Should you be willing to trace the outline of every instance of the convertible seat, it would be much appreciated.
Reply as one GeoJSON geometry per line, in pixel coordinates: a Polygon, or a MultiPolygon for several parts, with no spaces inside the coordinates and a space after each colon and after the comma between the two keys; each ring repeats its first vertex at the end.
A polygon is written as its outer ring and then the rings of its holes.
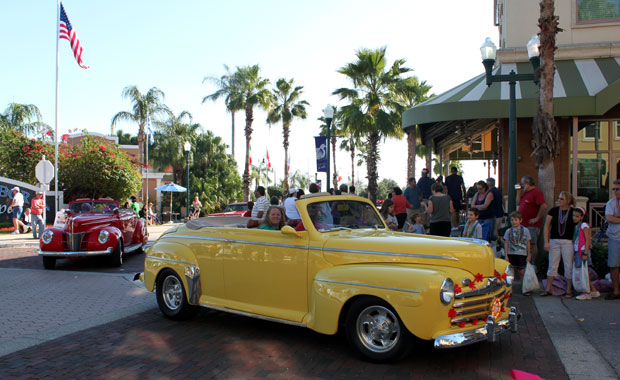
{"type": "Polygon", "coordinates": [[[250,217],[234,216],[215,216],[209,217],[205,217],[194,219],[187,222],[187,227],[193,230],[197,230],[203,227],[224,227],[241,228],[245,228],[250,217]]]}

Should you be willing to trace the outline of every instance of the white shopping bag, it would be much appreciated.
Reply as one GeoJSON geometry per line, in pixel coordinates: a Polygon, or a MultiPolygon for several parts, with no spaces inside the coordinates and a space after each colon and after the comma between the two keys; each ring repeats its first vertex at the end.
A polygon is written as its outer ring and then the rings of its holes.
{"type": "Polygon", "coordinates": [[[522,281],[522,292],[525,293],[534,291],[540,289],[540,284],[536,275],[535,268],[533,265],[527,262],[523,280],[522,281]]]}
{"type": "Polygon", "coordinates": [[[587,262],[582,262],[581,268],[577,268],[575,263],[573,264],[572,279],[574,289],[578,292],[586,293],[590,293],[588,267],[587,262]]]}

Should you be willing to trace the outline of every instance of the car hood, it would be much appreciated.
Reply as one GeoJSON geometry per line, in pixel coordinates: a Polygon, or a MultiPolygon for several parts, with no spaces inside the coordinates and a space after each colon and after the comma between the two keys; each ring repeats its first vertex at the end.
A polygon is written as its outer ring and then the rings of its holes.
{"type": "Polygon", "coordinates": [[[114,216],[111,214],[101,214],[91,213],[89,214],[75,215],[68,218],[65,224],[65,229],[69,232],[83,232],[91,229],[96,226],[101,226],[110,223],[114,220],[114,216]]]}
{"type": "Polygon", "coordinates": [[[494,255],[490,247],[481,241],[418,235],[382,230],[353,230],[327,233],[328,237],[323,248],[324,256],[327,261],[335,265],[375,262],[380,263],[399,263],[446,266],[464,269],[473,274],[482,273],[486,278],[494,275],[494,255]]]}

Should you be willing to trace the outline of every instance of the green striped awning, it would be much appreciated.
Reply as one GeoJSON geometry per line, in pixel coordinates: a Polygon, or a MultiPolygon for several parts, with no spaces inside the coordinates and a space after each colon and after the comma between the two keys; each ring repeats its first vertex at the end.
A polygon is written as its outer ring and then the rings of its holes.
{"type": "MultiPolygon", "coordinates": [[[[554,111],[556,116],[590,116],[603,115],[620,102],[620,58],[598,58],[594,59],[560,60],[555,62],[556,66],[554,81],[554,111]]],[[[403,113],[402,121],[405,128],[418,124],[434,123],[445,121],[480,119],[507,118],[509,111],[509,86],[508,82],[494,83],[488,88],[486,84],[485,74],[481,74],[448,91],[417,105],[403,113]]],[[[532,81],[523,81],[516,84],[517,117],[533,117],[538,107],[538,88],[532,81]]],[[[532,68],[530,62],[502,64],[494,69],[493,74],[507,74],[512,70],[518,73],[532,73],[532,68]]]]}

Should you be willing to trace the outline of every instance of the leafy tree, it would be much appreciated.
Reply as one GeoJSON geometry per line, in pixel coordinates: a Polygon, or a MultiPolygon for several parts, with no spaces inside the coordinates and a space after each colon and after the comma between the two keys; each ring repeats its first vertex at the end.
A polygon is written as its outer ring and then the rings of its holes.
{"type": "Polygon", "coordinates": [[[210,130],[196,137],[195,142],[192,146],[192,155],[193,159],[190,166],[190,194],[198,195],[203,207],[203,212],[210,213],[221,210],[230,203],[239,201],[242,195],[241,186],[241,179],[237,171],[237,165],[233,157],[226,153],[227,146],[223,143],[221,137],[215,136],[210,130]]]}
{"type": "Polygon", "coordinates": [[[184,111],[176,116],[170,115],[166,121],[158,121],[154,122],[156,131],[155,136],[155,143],[152,149],[148,151],[155,167],[163,171],[169,164],[173,170],[173,178],[175,183],[182,184],[186,183],[185,173],[186,171],[186,162],[184,146],[186,141],[193,145],[198,135],[200,125],[193,122],[192,116],[188,111],[184,111]]]}
{"type": "Polygon", "coordinates": [[[284,186],[285,193],[289,188],[289,182],[288,153],[290,129],[292,122],[295,117],[305,119],[307,115],[306,110],[306,106],[310,104],[304,100],[298,100],[302,93],[303,86],[297,86],[293,88],[293,79],[287,80],[282,78],[277,80],[276,86],[273,90],[271,103],[273,107],[269,110],[267,121],[270,125],[282,121],[284,154],[284,186]]]}
{"type": "Polygon", "coordinates": [[[360,137],[355,134],[352,128],[347,125],[342,129],[343,137],[340,144],[340,149],[344,150],[350,153],[351,161],[351,184],[355,184],[355,163],[356,151],[358,151],[362,145],[360,137]]]}
{"type": "Polygon", "coordinates": [[[118,144],[121,145],[138,145],[137,138],[136,136],[132,136],[128,133],[125,133],[120,129],[116,131],[116,135],[118,139],[118,144]]]}
{"type": "Polygon", "coordinates": [[[33,104],[28,104],[10,103],[3,114],[0,114],[0,128],[5,129],[18,131],[27,136],[41,136],[42,134],[52,130],[49,126],[41,121],[42,117],[40,112],[37,106],[33,104]]]}
{"type": "Polygon", "coordinates": [[[340,96],[341,100],[349,100],[349,104],[342,107],[343,117],[347,124],[352,125],[360,136],[367,136],[368,156],[367,164],[369,199],[375,203],[377,195],[377,180],[378,176],[377,165],[379,160],[378,147],[381,138],[402,136],[401,121],[401,114],[405,107],[394,100],[396,88],[400,87],[403,80],[401,75],[411,70],[403,66],[405,59],[397,59],[388,69],[385,54],[387,49],[383,47],[375,50],[362,49],[357,52],[357,60],[342,67],[337,71],[350,79],[354,87],[337,89],[332,93],[340,96]]]}
{"type": "Polygon", "coordinates": [[[269,79],[264,79],[259,76],[260,69],[258,65],[252,65],[254,66],[238,67],[234,75],[235,83],[239,85],[240,94],[239,101],[239,105],[245,110],[246,122],[245,126],[246,146],[246,151],[243,178],[243,191],[244,201],[248,201],[250,194],[250,183],[251,179],[250,172],[250,145],[251,139],[254,107],[258,106],[266,110],[269,108],[271,97],[270,92],[266,87],[269,83],[269,79]]]}
{"type": "Polygon", "coordinates": [[[267,189],[267,193],[269,198],[273,197],[271,196],[276,196],[280,198],[284,198],[284,193],[285,195],[283,188],[279,186],[269,186],[267,189]]]}
{"type": "Polygon", "coordinates": [[[104,142],[96,138],[87,137],[82,140],[80,145],[69,147],[64,146],[60,150],[59,186],[64,192],[64,201],[67,202],[78,197],[108,197],[121,201],[136,193],[141,188],[141,177],[137,169],[139,164],[133,161],[123,152],[119,151],[118,147],[104,142]]]}
{"type": "Polygon", "coordinates": [[[124,121],[134,122],[138,124],[139,128],[137,139],[139,147],[139,162],[144,163],[144,152],[145,130],[147,124],[147,120],[149,116],[154,119],[164,114],[170,114],[170,112],[163,102],[165,96],[163,92],[156,87],[152,87],[146,94],[142,94],[136,86],[128,86],[123,89],[122,96],[130,100],[132,104],[132,112],[122,111],[114,115],[111,122],[111,135],[114,135],[114,128],[119,122],[124,121]]]}
{"type": "Polygon", "coordinates": [[[42,159],[42,155],[45,155],[47,160],[54,161],[54,146],[46,143],[41,139],[28,138],[20,131],[0,128],[0,176],[6,177],[34,185],[38,182],[35,176],[35,165],[42,159]]]}
{"type": "Polygon", "coordinates": [[[257,165],[251,165],[251,179],[255,181],[255,187],[258,187],[260,185],[269,185],[272,181],[270,176],[273,170],[269,168],[263,161],[257,165]]]}
{"type": "Polygon", "coordinates": [[[223,96],[225,103],[227,109],[231,114],[232,143],[231,146],[231,154],[234,158],[235,138],[235,113],[243,109],[241,98],[240,88],[236,80],[236,76],[231,73],[228,66],[224,65],[226,73],[219,78],[211,77],[204,77],[203,82],[207,81],[215,84],[218,88],[215,92],[207,96],[202,99],[202,104],[210,100],[216,101],[223,96]]]}
{"type": "MultiPolygon", "coordinates": [[[[384,200],[388,198],[388,194],[392,192],[394,187],[399,186],[397,182],[391,179],[385,178],[378,183],[377,199],[384,200]]],[[[372,201],[375,202],[377,201],[372,201]]]]}
{"type": "Polygon", "coordinates": [[[302,173],[298,170],[297,170],[291,175],[290,180],[290,185],[292,188],[299,189],[307,189],[309,185],[313,180],[311,176],[307,173],[302,173]]]}

